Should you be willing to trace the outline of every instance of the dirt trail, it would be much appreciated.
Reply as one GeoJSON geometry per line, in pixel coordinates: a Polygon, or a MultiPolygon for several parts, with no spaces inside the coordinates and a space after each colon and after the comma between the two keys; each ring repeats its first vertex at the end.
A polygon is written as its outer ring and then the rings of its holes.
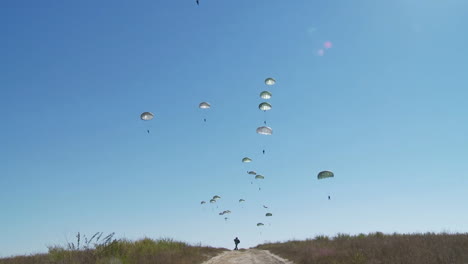
{"type": "Polygon", "coordinates": [[[266,250],[250,249],[244,251],[228,251],[221,254],[203,263],[204,264],[293,264],[293,262],[283,259],[273,254],[266,250]]]}

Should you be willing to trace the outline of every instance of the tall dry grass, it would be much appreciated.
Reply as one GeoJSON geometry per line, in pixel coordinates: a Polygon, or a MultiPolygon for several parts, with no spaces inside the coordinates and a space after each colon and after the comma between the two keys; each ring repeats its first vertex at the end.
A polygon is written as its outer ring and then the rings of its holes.
{"type": "Polygon", "coordinates": [[[362,234],[354,236],[344,234],[340,234],[331,238],[324,236],[319,236],[313,239],[309,239],[305,241],[291,241],[280,243],[270,243],[257,246],[257,248],[269,250],[273,253],[293,261],[297,264],[304,264],[308,263],[319,264],[418,264],[468,264],[468,234],[449,234],[445,233],[437,234],[433,233],[417,234],[396,234],[388,235],[378,232],[366,235],[362,234]]]}
{"type": "Polygon", "coordinates": [[[112,239],[113,233],[102,240],[97,239],[99,234],[88,240],[86,237],[81,237],[79,233],[77,236],[77,243],[69,243],[65,246],[51,246],[48,253],[28,256],[22,256],[0,259],[0,264],[193,264],[200,263],[225,250],[221,248],[215,248],[198,245],[193,246],[186,243],[172,240],[167,238],[155,240],[147,238],[141,240],[135,241],[112,239]]]}

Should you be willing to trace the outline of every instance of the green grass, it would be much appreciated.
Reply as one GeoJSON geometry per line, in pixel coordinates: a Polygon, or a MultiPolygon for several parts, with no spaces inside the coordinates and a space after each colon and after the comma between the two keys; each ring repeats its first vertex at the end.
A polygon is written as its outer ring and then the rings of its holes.
{"type": "Polygon", "coordinates": [[[186,243],[172,240],[167,238],[155,240],[149,238],[145,238],[137,241],[121,240],[112,239],[113,233],[101,241],[94,235],[94,242],[85,238],[77,234],[77,243],[68,243],[66,247],[62,246],[50,246],[48,254],[40,254],[28,256],[19,256],[8,258],[0,259],[0,264],[177,264],[193,264],[200,263],[226,250],[222,248],[215,248],[198,245],[190,245],[186,243]],[[84,238],[84,242],[80,241],[84,238]]]}
{"type": "Polygon", "coordinates": [[[367,235],[361,234],[354,236],[343,234],[339,234],[334,237],[319,236],[315,238],[302,241],[291,241],[265,244],[257,246],[257,248],[268,250],[275,254],[299,264],[311,263],[316,264],[406,264],[468,264],[468,234],[449,234],[445,233],[437,234],[433,233],[417,234],[395,234],[387,235],[380,232],[376,232],[367,235]]]}

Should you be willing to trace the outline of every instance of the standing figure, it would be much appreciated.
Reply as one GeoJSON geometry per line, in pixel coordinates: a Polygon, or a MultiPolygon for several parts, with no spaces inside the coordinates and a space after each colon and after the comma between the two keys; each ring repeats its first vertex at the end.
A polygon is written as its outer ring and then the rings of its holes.
{"type": "Polygon", "coordinates": [[[240,242],[240,241],[237,236],[234,240],[235,244],[235,246],[234,250],[238,250],[238,245],[240,242]]]}

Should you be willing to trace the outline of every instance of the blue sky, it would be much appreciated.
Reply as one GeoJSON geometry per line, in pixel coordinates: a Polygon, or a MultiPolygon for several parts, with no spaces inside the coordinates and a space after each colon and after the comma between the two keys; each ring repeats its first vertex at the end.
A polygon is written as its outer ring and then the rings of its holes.
{"type": "Polygon", "coordinates": [[[50,245],[74,241],[75,233],[115,232],[118,238],[168,237],[192,243],[232,248],[235,235],[240,238],[242,248],[265,242],[308,238],[319,234],[386,232],[468,232],[467,189],[468,162],[467,51],[468,2],[463,0],[327,1],[298,0],[289,2],[273,0],[248,1],[200,0],[200,7],[193,1],[78,1],[7,1],[0,2],[0,112],[2,123],[0,131],[0,256],[45,252],[50,245]],[[273,109],[265,114],[258,110],[259,93],[266,88],[271,91],[273,109]],[[255,134],[255,129],[263,123],[265,117],[275,133],[270,137],[255,134]],[[249,169],[266,175],[260,190],[247,173],[249,169]],[[322,170],[334,170],[336,178],[318,181],[315,176],[322,170]],[[223,197],[217,205],[200,206],[200,201],[210,199],[214,194],[223,197]],[[150,110],[156,117],[150,122],[140,121],[139,114],[150,110]],[[334,44],[322,57],[317,54],[327,40],[334,44]],[[233,211],[228,222],[216,213],[227,209],[233,211]],[[276,86],[266,87],[263,82],[268,76],[277,79],[276,86]],[[212,108],[206,111],[197,108],[201,101],[211,102],[212,108]],[[240,162],[246,155],[254,160],[249,165],[240,162]],[[272,218],[263,217],[267,211],[274,213],[272,218]],[[257,228],[256,222],[265,222],[264,228],[257,228]],[[247,201],[241,205],[237,202],[241,197],[247,201]]]}

